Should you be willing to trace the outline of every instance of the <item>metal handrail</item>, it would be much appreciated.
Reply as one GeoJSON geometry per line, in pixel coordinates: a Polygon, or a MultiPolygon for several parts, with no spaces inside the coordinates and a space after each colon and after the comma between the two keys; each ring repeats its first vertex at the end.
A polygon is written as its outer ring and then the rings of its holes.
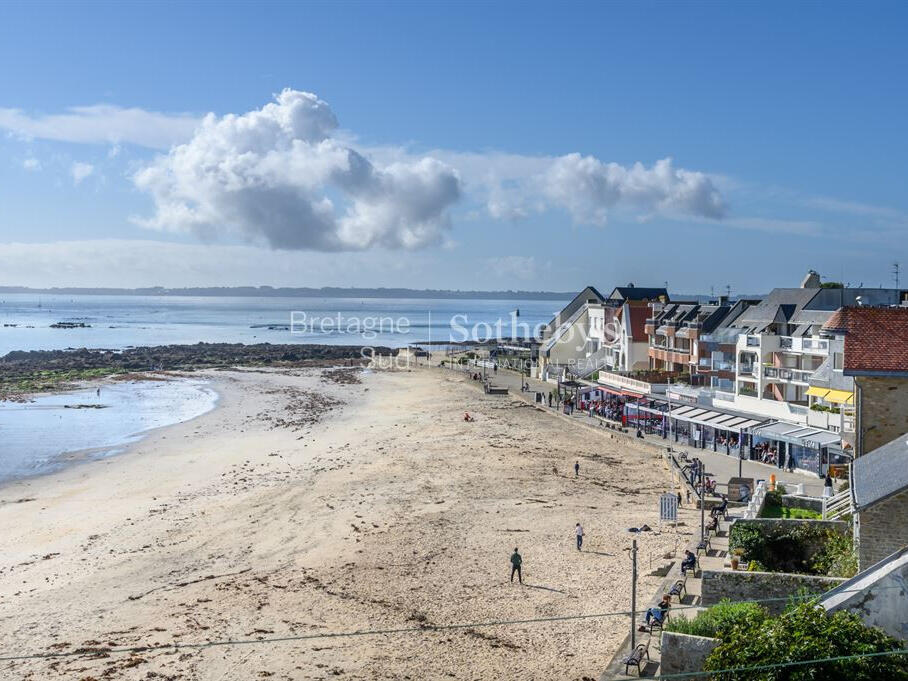
{"type": "Polygon", "coordinates": [[[822,517],[825,520],[832,520],[851,513],[852,511],[852,502],[850,490],[846,490],[834,496],[823,498],[822,517]]]}

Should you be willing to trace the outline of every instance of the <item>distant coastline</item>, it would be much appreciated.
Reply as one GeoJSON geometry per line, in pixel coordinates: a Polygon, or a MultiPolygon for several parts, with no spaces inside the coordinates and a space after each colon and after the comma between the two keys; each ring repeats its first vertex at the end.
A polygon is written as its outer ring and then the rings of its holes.
{"type": "Polygon", "coordinates": [[[442,289],[323,287],[319,288],[303,287],[242,286],[238,287],[195,287],[173,288],[158,287],[136,288],[99,288],[77,287],[34,288],[15,286],[0,286],[0,294],[71,295],[213,297],[359,298],[420,299],[524,300],[571,300],[577,292],[565,292],[509,290],[505,291],[474,291],[442,289]]]}

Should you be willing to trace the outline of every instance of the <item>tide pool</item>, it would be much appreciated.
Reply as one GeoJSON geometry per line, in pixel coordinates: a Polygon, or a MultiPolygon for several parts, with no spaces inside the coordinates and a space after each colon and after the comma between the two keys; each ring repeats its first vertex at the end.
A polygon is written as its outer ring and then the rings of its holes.
{"type": "Polygon", "coordinates": [[[202,380],[190,379],[176,379],[164,381],[144,381],[101,384],[99,396],[96,386],[77,391],[36,397],[29,403],[0,402],[0,482],[55,471],[72,462],[107,457],[123,451],[126,446],[137,441],[149,430],[189,420],[212,409],[217,402],[217,393],[202,380]]]}

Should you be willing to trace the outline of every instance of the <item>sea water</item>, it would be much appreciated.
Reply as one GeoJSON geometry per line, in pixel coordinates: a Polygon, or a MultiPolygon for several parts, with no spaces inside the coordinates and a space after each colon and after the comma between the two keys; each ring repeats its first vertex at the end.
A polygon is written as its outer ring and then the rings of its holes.
{"type": "Polygon", "coordinates": [[[36,397],[30,403],[0,402],[0,482],[50,472],[74,462],[107,457],[122,451],[152,429],[189,420],[212,409],[217,402],[217,394],[205,381],[197,379],[174,379],[163,381],[116,382],[100,386],[100,396],[96,385],[88,389],[36,397]]]}
{"type": "MultiPolygon", "coordinates": [[[[207,297],[66,295],[0,294],[0,357],[14,350],[63,350],[69,348],[121,348],[202,342],[378,345],[401,347],[425,341],[462,341],[464,334],[477,337],[524,335],[550,320],[566,301],[438,299],[355,299],[298,297],[207,297]],[[52,328],[58,322],[82,325],[75,328],[52,328]]],[[[153,428],[184,421],[213,408],[217,395],[202,382],[191,380],[105,384],[99,400],[94,389],[39,397],[28,403],[0,402],[0,481],[34,475],[58,469],[72,461],[112,456],[153,428]],[[73,408],[77,405],[99,405],[105,408],[73,408]]]]}
{"type": "Polygon", "coordinates": [[[482,339],[491,336],[526,335],[550,320],[566,301],[439,299],[387,299],[251,297],[209,297],[0,294],[0,357],[13,350],[57,350],[71,348],[123,349],[128,347],[202,342],[378,345],[401,347],[420,342],[464,340],[464,334],[482,339]],[[84,328],[51,328],[57,322],[84,324],[84,328]]]}

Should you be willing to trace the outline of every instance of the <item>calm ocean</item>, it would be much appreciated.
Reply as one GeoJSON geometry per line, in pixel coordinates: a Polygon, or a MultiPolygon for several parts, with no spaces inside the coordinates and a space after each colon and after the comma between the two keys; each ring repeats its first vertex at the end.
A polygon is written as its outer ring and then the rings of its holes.
{"type": "MultiPolygon", "coordinates": [[[[379,345],[401,347],[415,342],[461,340],[466,336],[512,336],[512,322],[519,322],[516,332],[519,336],[548,321],[565,302],[519,300],[381,299],[210,297],[98,296],[0,294],[0,357],[14,350],[85,348],[121,349],[126,347],[211,342],[379,345]],[[85,327],[51,328],[61,322],[85,327]]],[[[213,408],[217,395],[203,381],[185,379],[166,382],[145,382],[105,385],[99,397],[92,388],[59,395],[40,396],[25,404],[0,402],[0,482],[54,471],[72,462],[107,457],[121,451],[151,429],[187,420],[213,408]],[[104,405],[103,409],[73,409],[79,404],[104,405]]]]}
{"type": "Polygon", "coordinates": [[[510,336],[516,318],[518,335],[550,320],[566,301],[502,300],[291,298],[266,297],[196,297],[0,294],[0,357],[13,350],[88,348],[120,349],[135,346],[206,342],[363,344],[401,347],[415,342],[463,340],[465,335],[497,336],[499,323],[504,336],[510,336]],[[85,324],[87,328],[50,328],[58,322],[85,324]],[[294,333],[290,329],[292,313],[294,322],[294,333]],[[519,317],[512,316],[519,308],[519,317]]]}

